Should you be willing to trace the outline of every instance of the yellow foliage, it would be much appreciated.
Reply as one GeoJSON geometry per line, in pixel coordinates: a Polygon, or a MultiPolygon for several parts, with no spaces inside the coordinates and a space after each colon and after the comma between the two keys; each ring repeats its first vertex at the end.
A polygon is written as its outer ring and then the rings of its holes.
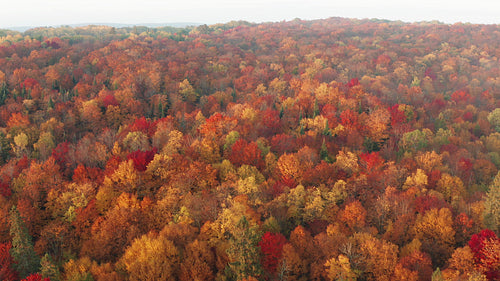
{"type": "Polygon", "coordinates": [[[403,189],[406,190],[412,187],[416,187],[421,189],[428,185],[428,178],[424,171],[420,169],[417,169],[416,174],[415,172],[412,176],[408,176],[403,186],[403,189]]]}
{"type": "Polygon", "coordinates": [[[462,181],[458,176],[452,176],[447,173],[443,173],[440,179],[437,183],[436,189],[441,193],[448,202],[455,202],[461,199],[465,195],[466,191],[462,181]]]}
{"type": "Polygon", "coordinates": [[[126,250],[120,261],[124,266],[131,281],[156,280],[176,280],[175,272],[177,267],[179,266],[179,252],[173,242],[161,236],[157,236],[151,233],[150,233],[135,240],[126,250]]]}
{"type": "Polygon", "coordinates": [[[435,151],[430,151],[432,152],[419,153],[416,158],[415,158],[419,166],[423,168],[424,170],[428,172],[438,168],[442,166],[442,155],[437,154],[435,151]]]}
{"type": "Polygon", "coordinates": [[[329,279],[333,281],[336,280],[354,281],[357,280],[357,276],[353,270],[352,270],[349,258],[344,255],[340,255],[336,258],[331,258],[325,263],[325,267],[327,267],[327,275],[329,279]]]}
{"type": "Polygon", "coordinates": [[[127,160],[129,161],[124,161],[120,163],[118,167],[110,177],[105,176],[104,183],[105,186],[112,186],[117,189],[123,191],[133,193],[131,192],[135,192],[140,183],[140,179],[138,174],[134,167],[133,160],[127,160]]]}
{"type": "Polygon", "coordinates": [[[455,249],[455,250],[452,255],[448,262],[449,263],[449,267],[456,270],[461,274],[466,274],[470,273],[474,271],[474,256],[469,246],[465,246],[465,247],[455,249]]]}
{"type": "Polygon", "coordinates": [[[133,131],[135,132],[129,132],[123,141],[123,144],[128,150],[133,151],[141,150],[144,151],[150,150],[150,146],[148,136],[142,132],[138,131],[133,131]]]}
{"type": "Polygon", "coordinates": [[[277,162],[277,167],[282,176],[292,178],[300,182],[301,178],[301,172],[299,167],[300,165],[299,161],[296,155],[294,154],[290,154],[284,153],[284,154],[280,156],[277,162]]]}
{"type": "Polygon", "coordinates": [[[381,142],[385,139],[389,137],[388,130],[388,125],[390,121],[390,113],[385,109],[381,108],[371,112],[369,116],[365,121],[366,125],[369,130],[371,139],[375,142],[381,142]]]}
{"type": "Polygon", "coordinates": [[[341,151],[343,150],[339,151],[336,157],[336,160],[335,165],[336,165],[343,170],[347,172],[354,173],[358,172],[359,168],[358,160],[357,156],[353,153],[349,151],[341,151]]]}

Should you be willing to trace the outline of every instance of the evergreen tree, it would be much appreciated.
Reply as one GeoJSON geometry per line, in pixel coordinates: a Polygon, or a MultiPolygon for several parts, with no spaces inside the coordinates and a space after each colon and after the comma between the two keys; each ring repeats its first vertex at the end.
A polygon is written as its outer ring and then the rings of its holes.
{"type": "Polygon", "coordinates": [[[5,103],[5,101],[8,95],[8,88],[6,83],[3,83],[0,87],[0,105],[6,104],[5,103]]]}
{"type": "Polygon", "coordinates": [[[231,261],[228,270],[231,276],[236,280],[241,280],[251,277],[258,278],[262,273],[262,269],[260,263],[260,251],[258,245],[260,239],[260,235],[256,227],[251,227],[245,216],[243,216],[238,222],[230,240],[230,246],[227,251],[231,261]]]}
{"type": "Polygon", "coordinates": [[[41,262],[41,274],[43,278],[50,278],[51,281],[57,281],[61,280],[60,277],[60,273],[59,269],[55,263],[53,261],[49,254],[46,253],[44,257],[42,257],[41,262]]]}
{"type": "Polygon", "coordinates": [[[7,138],[3,132],[0,132],[0,164],[2,164],[6,163],[9,156],[10,150],[11,152],[11,147],[9,142],[7,138]]]}
{"type": "Polygon", "coordinates": [[[40,258],[36,254],[34,250],[32,239],[19,212],[15,206],[13,206],[10,211],[10,215],[9,219],[10,225],[10,234],[12,238],[12,247],[10,251],[11,255],[16,263],[14,267],[19,274],[21,278],[25,278],[31,274],[38,272],[40,265],[40,258]]]}
{"type": "Polygon", "coordinates": [[[53,109],[55,105],[51,97],[50,96],[48,103],[48,108],[49,108],[53,109]]]}

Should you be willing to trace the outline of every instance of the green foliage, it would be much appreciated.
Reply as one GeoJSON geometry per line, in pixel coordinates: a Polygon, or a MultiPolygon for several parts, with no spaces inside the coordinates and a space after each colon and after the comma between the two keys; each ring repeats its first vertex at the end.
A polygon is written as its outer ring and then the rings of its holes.
{"type": "Polygon", "coordinates": [[[25,278],[31,274],[37,272],[40,268],[40,259],[37,255],[34,250],[32,239],[24,222],[15,206],[13,206],[10,211],[9,221],[10,225],[10,234],[12,237],[12,247],[10,251],[11,255],[16,263],[14,267],[19,274],[21,278],[25,278]]]}
{"type": "Polygon", "coordinates": [[[485,209],[484,210],[484,217],[485,223],[489,229],[496,231],[496,233],[500,233],[500,171],[494,179],[492,183],[491,183],[487,192],[484,204],[485,209]]]}
{"type": "Polygon", "coordinates": [[[228,267],[231,276],[234,276],[234,280],[241,280],[250,277],[258,278],[262,274],[262,270],[260,262],[260,251],[258,245],[261,234],[256,227],[251,226],[244,215],[238,222],[233,232],[229,241],[230,245],[227,251],[230,260],[228,267]]]}
{"type": "Polygon", "coordinates": [[[500,108],[497,108],[490,113],[489,114],[487,118],[490,123],[497,132],[500,132],[500,108]]]}
{"type": "Polygon", "coordinates": [[[50,278],[51,281],[60,281],[61,279],[61,274],[59,270],[59,267],[54,262],[51,257],[47,252],[42,258],[40,264],[41,262],[41,267],[40,272],[43,278],[50,278]]]}

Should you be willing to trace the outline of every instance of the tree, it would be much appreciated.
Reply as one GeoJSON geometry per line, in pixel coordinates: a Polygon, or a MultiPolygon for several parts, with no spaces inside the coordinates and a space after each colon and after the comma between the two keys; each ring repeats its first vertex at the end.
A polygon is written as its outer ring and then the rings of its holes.
{"type": "Polygon", "coordinates": [[[15,264],[15,262],[13,258],[10,253],[11,245],[11,243],[0,243],[0,280],[11,281],[19,280],[18,279],[18,273],[12,268],[15,264]]]}
{"type": "Polygon", "coordinates": [[[260,247],[262,255],[262,265],[266,271],[272,274],[276,273],[277,268],[280,260],[282,256],[282,251],[283,247],[287,241],[285,237],[281,233],[276,233],[266,232],[262,237],[258,245],[260,247]]]}
{"type": "Polygon", "coordinates": [[[179,93],[183,99],[183,100],[194,103],[195,102],[196,102],[199,97],[199,95],[187,79],[184,79],[183,81],[179,83],[179,93]]]}
{"type": "Polygon", "coordinates": [[[40,267],[40,259],[37,255],[34,250],[32,239],[28,232],[23,220],[20,215],[19,212],[14,205],[10,211],[10,233],[12,237],[12,247],[10,250],[12,257],[16,263],[15,263],[14,267],[19,274],[21,278],[25,278],[29,275],[38,271],[40,267]]]}
{"type": "Polygon", "coordinates": [[[489,189],[486,194],[486,199],[484,203],[484,216],[485,224],[491,229],[500,234],[500,171],[495,177],[492,183],[490,184],[489,189]]]}
{"type": "Polygon", "coordinates": [[[259,233],[257,229],[251,226],[245,216],[242,216],[236,225],[229,242],[230,245],[227,251],[230,261],[228,267],[231,273],[235,278],[237,280],[241,280],[245,278],[262,276],[262,269],[260,263],[260,253],[258,245],[259,237],[259,233]]]}
{"type": "Polygon", "coordinates": [[[490,123],[497,132],[500,132],[500,108],[497,108],[488,114],[487,118],[490,123]]]}
{"type": "Polygon", "coordinates": [[[353,201],[345,206],[345,208],[342,212],[340,216],[341,220],[346,223],[347,226],[352,230],[354,230],[359,229],[364,227],[366,222],[367,211],[359,201],[353,201]]]}
{"type": "Polygon", "coordinates": [[[383,281],[386,280],[390,280],[397,262],[397,246],[389,242],[382,240],[380,240],[368,234],[355,234],[354,237],[359,240],[360,246],[360,253],[362,257],[360,259],[363,265],[364,272],[368,277],[370,279],[383,281]]]}
{"type": "Polygon", "coordinates": [[[51,279],[49,278],[43,278],[41,274],[37,273],[34,273],[21,280],[22,281],[51,281],[51,279]]]}
{"type": "Polygon", "coordinates": [[[129,275],[129,279],[133,281],[138,280],[176,280],[178,265],[179,267],[179,251],[175,246],[173,242],[162,236],[159,236],[152,233],[148,233],[135,240],[126,250],[120,261],[124,266],[129,275]]]}
{"type": "Polygon", "coordinates": [[[152,161],[157,150],[155,147],[153,150],[145,151],[137,150],[127,155],[127,159],[132,160],[134,165],[134,166],[138,171],[143,172],[147,169],[147,165],[152,161]]]}
{"type": "Polygon", "coordinates": [[[60,273],[59,268],[54,262],[50,256],[49,254],[46,254],[42,257],[41,262],[41,273],[42,277],[47,278],[52,281],[57,281],[61,280],[60,277],[60,273]]]}
{"type": "Polygon", "coordinates": [[[341,254],[336,258],[332,258],[328,260],[325,264],[327,268],[327,275],[329,279],[333,281],[338,280],[353,281],[357,280],[358,274],[357,270],[353,270],[350,263],[349,258],[341,254]]]}
{"type": "Polygon", "coordinates": [[[469,246],[473,252],[475,265],[482,272],[484,272],[488,280],[498,280],[500,277],[500,240],[494,232],[488,229],[484,229],[479,233],[472,236],[469,242],[469,246]]]}
{"type": "Polygon", "coordinates": [[[416,220],[414,228],[416,236],[422,243],[422,249],[426,252],[430,254],[434,265],[442,266],[452,253],[453,248],[455,232],[453,225],[452,215],[450,209],[446,208],[436,209],[438,208],[433,208],[421,215],[419,214],[416,220]]]}
{"type": "Polygon", "coordinates": [[[181,264],[180,267],[179,279],[187,281],[189,280],[200,281],[206,280],[206,281],[214,279],[215,257],[213,252],[209,246],[207,242],[196,240],[186,245],[184,253],[184,259],[181,264]]]}

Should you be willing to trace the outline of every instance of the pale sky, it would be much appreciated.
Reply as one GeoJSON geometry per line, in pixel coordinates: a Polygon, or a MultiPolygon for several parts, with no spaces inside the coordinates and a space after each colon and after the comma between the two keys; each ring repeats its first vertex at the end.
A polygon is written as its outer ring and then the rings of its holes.
{"type": "Polygon", "coordinates": [[[500,0],[335,0],[182,0],[178,1],[166,0],[50,0],[0,0],[0,28],[24,26],[56,26],[66,24],[93,23],[123,23],[127,24],[189,22],[211,24],[228,22],[232,20],[245,20],[253,22],[273,22],[298,18],[306,20],[332,17],[365,18],[373,18],[395,20],[400,20],[408,22],[438,20],[446,23],[465,22],[475,23],[500,24],[500,0]]]}

